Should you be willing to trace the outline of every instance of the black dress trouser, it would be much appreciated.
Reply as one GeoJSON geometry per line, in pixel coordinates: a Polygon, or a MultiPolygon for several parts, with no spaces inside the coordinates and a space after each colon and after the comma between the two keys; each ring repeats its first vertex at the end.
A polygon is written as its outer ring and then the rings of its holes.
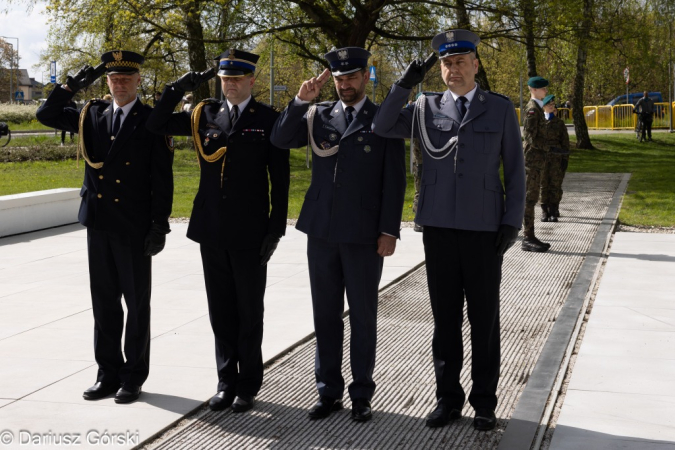
{"type": "Polygon", "coordinates": [[[264,299],[267,275],[267,265],[260,266],[260,249],[226,250],[203,244],[200,247],[203,265],[210,320],[215,339],[215,348],[218,376],[219,380],[217,390],[241,396],[256,396],[261,386],[263,379],[262,343],[263,333],[264,299]]]}
{"type": "Polygon", "coordinates": [[[497,255],[495,244],[496,232],[474,231],[424,226],[423,236],[429,292],[435,327],[432,347],[437,386],[437,398],[458,409],[463,407],[465,395],[460,382],[460,375],[463,363],[463,350],[462,333],[464,300],[466,296],[467,314],[471,329],[472,366],[471,375],[473,383],[469,397],[470,404],[475,408],[495,409],[497,404],[496,391],[499,377],[500,355],[499,301],[502,263],[503,258],[497,255]]]}
{"type": "Polygon", "coordinates": [[[143,385],[149,374],[151,272],[151,257],[145,256],[143,238],[87,228],[88,257],[93,314],[95,322],[94,333],[95,359],[99,366],[97,381],[108,383],[127,383],[139,386],[143,385]],[[121,302],[123,295],[127,309],[127,316],[123,356],[121,343],[124,326],[124,313],[121,302]]]}
{"type": "Polygon", "coordinates": [[[353,380],[347,388],[351,399],[372,399],[376,387],[373,377],[376,353],[378,292],[384,259],[377,254],[377,244],[334,243],[322,238],[308,236],[307,254],[316,338],[315,377],[319,395],[340,399],[343,395],[345,383],[342,374],[344,328],[343,315],[345,292],[347,297],[351,332],[350,345],[350,365],[353,380]]]}

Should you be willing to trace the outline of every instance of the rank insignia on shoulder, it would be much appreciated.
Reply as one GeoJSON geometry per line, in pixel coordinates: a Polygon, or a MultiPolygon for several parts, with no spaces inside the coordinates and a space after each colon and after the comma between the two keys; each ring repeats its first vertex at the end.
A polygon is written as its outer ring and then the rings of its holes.
{"type": "Polygon", "coordinates": [[[479,101],[484,102],[486,101],[484,100],[486,100],[484,95],[483,94],[479,94],[478,97],[479,101]]]}

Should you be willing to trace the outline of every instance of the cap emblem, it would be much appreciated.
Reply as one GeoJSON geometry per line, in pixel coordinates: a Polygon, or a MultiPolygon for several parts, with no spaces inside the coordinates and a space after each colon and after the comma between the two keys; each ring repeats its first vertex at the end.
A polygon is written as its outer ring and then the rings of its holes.
{"type": "Polygon", "coordinates": [[[345,49],[343,49],[337,52],[339,60],[347,60],[349,57],[348,51],[345,49]]]}
{"type": "Polygon", "coordinates": [[[449,41],[453,41],[454,39],[454,32],[450,31],[448,32],[446,32],[446,39],[449,41]]]}
{"type": "Polygon", "coordinates": [[[228,59],[234,59],[235,57],[235,50],[230,48],[229,53],[228,59]]]}
{"type": "Polygon", "coordinates": [[[113,51],[112,54],[116,62],[117,61],[121,61],[123,57],[123,55],[122,51],[113,51]]]}

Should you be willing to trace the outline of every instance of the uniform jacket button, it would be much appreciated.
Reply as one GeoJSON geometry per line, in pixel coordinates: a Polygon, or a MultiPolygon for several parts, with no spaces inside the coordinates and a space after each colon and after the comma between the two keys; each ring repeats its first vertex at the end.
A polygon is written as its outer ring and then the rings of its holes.
{"type": "Polygon", "coordinates": [[[463,174],[461,173],[459,173],[458,176],[458,178],[463,178],[463,174]]]}
{"type": "Polygon", "coordinates": [[[100,179],[104,179],[104,176],[103,175],[99,175],[98,179],[99,178],[100,179]]]}
{"type": "Polygon", "coordinates": [[[119,199],[115,198],[114,201],[115,202],[119,202],[119,199]]]}
{"type": "Polygon", "coordinates": [[[122,182],[118,179],[117,178],[116,183],[120,184],[118,183],[120,183],[122,182]]]}
{"type": "Polygon", "coordinates": [[[99,193],[97,196],[99,199],[102,198],[102,194],[99,193]]]}

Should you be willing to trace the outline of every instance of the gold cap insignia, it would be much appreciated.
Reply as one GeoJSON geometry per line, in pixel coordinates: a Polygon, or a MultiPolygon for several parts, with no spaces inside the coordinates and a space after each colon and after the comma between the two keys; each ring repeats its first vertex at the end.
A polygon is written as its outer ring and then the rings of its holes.
{"type": "Polygon", "coordinates": [[[234,59],[235,57],[235,51],[234,49],[230,49],[229,51],[229,55],[228,58],[230,59],[234,59]]]}
{"type": "Polygon", "coordinates": [[[121,61],[123,57],[122,51],[113,51],[112,54],[116,62],[117,61],[121,61]]]}

